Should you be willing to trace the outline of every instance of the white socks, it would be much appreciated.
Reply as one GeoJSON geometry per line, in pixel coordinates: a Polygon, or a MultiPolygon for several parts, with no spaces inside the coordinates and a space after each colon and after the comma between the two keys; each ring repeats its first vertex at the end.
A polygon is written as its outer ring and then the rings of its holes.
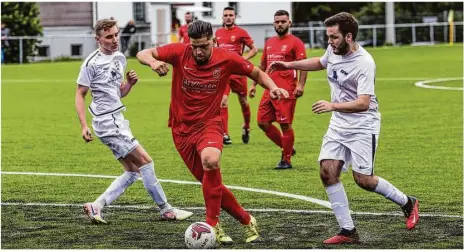
{"type": "Polygon", "coordinates": [[[397,189],[397,188],[387,181],[379,177],[378,178],[378,182],[377,186],[374,191],[375,192],[382,195],[387,198],[399,205],[401,207],[405,206],[408,201],[408,199],[406,195],[402,192],[397,189]]]}
{"type": "Polygon", "coordinates": [[[101,209],[105,206],[111,204],[111,202],[118,198],[118,197],[124,193],[125,189],[135,182],[139,177],[139,174],[136,172],[124,172],[122,175],[115,179],[112,183],[102,195],[100,195],[94,203],[98,205],[101,209]]]}
{"type": "Polygon", "coordinates": [[[351,230],[355,228],[350,213],[348,201],[347,196],[342,183],[340,181],[339,183],[326,187],[326,191],[333,211],[340,227],[347,230],[351,230]]]}
{"type": "Polygon", "coordinates": [[[144,186],[147,191],[152,198],[159,207],[161,214],[171,209],[171,204],[167,203],[167,199],[163,190],[155,174],[154,169],[154,163],[152,162],[139,168],[144,186]]]}

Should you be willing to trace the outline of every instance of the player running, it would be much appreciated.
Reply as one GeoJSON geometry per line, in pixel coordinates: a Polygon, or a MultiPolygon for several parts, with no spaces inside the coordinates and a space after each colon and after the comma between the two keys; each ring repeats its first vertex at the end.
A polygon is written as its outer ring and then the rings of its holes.
{"type": "MultiPolygon", "coordinates": [[[[251,59],[257,54],[258,50],[248,32],[235,24],[236,13],[234,7],[225,7],[223,11],[223,27],[218,29],[215,34],[218,46],[229,50],[238,54],[247,60],[251,59]],[[242,55],[246,46],[251,50],[246,55],[242,55]]],[[[221,114],[224,127],[224,138],[223,140],[224,144],[233,144],[228,131],[228,98],[231,90],[238,95],[238,99],[240,104],[244,120],[244,124],[242,126],[242,141],[246,144],[249,142],[250,122],[251,113],[249,104],[247,100],[247,78],[244,76],[232,75],[229,80],[229,84],[223,97],[221,104],[221,114]]]]}
{"type": "Polygon", "coordinates": [[[85,98],[90,88],[92,96],[92,102],[89,107],[89,111],[93,115],[92,126],[97,137],[110,148],[114,156],[122,165],[125,171],[122,175],[115,179],[105,192],[93,202],[84,204],[84,211],[93,223],[107,223],[102,214],[103,208],[109,205],[116,199],[141,176],[145,188],[159,208],[162,220],[183,220],[190,217],[193,213],[173,208],[167,201],[165,194],[155,174],[153,160],[134,137],[129,127],[129,121],[125,120],[122,112],[125,108],[120,99],[127,95],[138,80],[137,74],[132,70],[126,73],[126,81],[123,81],[127,62],[125,57],[118,49],[119,31],[115,20],[101,19],[95,25],[96,38],[99,48],[86,58],[81,66],[77,84],[75,99],[75,106],[80,121],[83,140],[87,142],[94,140],[87,125],[85,110],[85,98]]]}
{"type": "Polygon", "coordinates": [[[366,190],[375,192],[389,199],[401,207],[406,218],[406,226],[409,230],[414,228],[419,220],[419,202],[416,198],[406,195],[390,183],[382,178],[374,175],[374,162],[379,138],[381,117],[379,111],[377,98],[374,91],[375,82],[376,66],[372,57],[365,49],[355,42],[358,31],[358,23],[354,16],[344,11],[325,20],[326,31],[329,45],[324,56],[292,62],[277,61],[272,64],[269,71],[285,69],[296,69],[308,71],[314,71],[327,69],[327,77],[331,91],[331,102],[322,100],[313,104],[312,111],[317,114],[329,112],[333,112],[328,130],[323,139],[319,160],[320,164],[320,176],[325,188],[333,210],[341,230],[338,234],[324,241],[325,244],[332,244],[355,243],[359,241],[359,237],[350,214],[349,204],[343,185],[339,180],[340,172],[347,169],[351,163],[354,179],[357,185],[366,190]]]}

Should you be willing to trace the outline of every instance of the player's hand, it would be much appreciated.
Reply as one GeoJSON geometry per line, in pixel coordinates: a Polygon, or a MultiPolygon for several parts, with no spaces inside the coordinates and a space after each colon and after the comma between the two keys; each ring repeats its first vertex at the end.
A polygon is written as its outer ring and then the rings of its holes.
{"type": "Polygon", "coordinates": [[[319,114],[333,111],[333,107],[332,103],[330,103],[324,100],[319,100],[321,101],[318,101],[312,105],[312,111],[317,114],[319,114]]]}
{"type": "Polygon", "coordinates": [[[289,97],[289,93],[284,89],[280,88],[275,88],[270,90],[270,95],[272,99],[277,99],[275,98],[279,99],[283,96],[284,98],[288,98],[289,97]]]}
{"type": "Polygon", "coordinates": [[[299,83],[293,93],[294,94],[296,98],[302,97],[304,92],[304,87],[301,85],[299,83]]]}
{"type": "Polygon", "coordinates": [[[82,128],[82,138],[86,141],[84,142],[89,142],[93,140],[93,139],[90,128],[86,127],[82,128]]]}
{"type": "Polygon", "coordinates": [[[254,83],[249,89],[249,96],[250,98],[254,98],[256,94],[256,86],[254,83]]]}
{"type": "Polygon", "coordinates": [[[156,61],[152,63],[150,63],[150,68],[151,66],[152,70],[156,72],[160,77],[163,76],[168,75],[166,74],[170,71],[169,70],[167,63],[166,63],[162,61],[156,61]]]}
{"type": "Polygon", "coordinates": [[[220,107],[223,108],[229,107],[228,106],[228,95],[223,95],[221,102],[221,103],[220,107]]]}
{"type": "Polygon", "coordinates": [[[135,85],[137,83],[138,79],[138,77],[135,71],[133,70],[130,71],[126,73],[126,77],[127,83],[131,85],[135,85]]]}
{"type": "Polygon", "coordinates": [[[267,72],[271,73],[276,70],[282,70],[289,69],[288,63],[283,61],[273,61],[269,66],[267,70],[267,72]]]}

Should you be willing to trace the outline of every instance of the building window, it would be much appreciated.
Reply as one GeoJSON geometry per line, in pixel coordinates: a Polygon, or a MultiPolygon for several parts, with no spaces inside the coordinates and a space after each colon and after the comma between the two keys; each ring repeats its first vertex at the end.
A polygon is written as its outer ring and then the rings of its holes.
{"type": "Polygon", "coordinates": [[[82,56],[82,44],[72,44],[71,47],[71,56],[82,56]]]}
{"type": "Polygon", "coordinates": [[[134,2],[133,5],[133,12],[134,20],[137,21],[145,22],[146,20],[146,7],[145,2],[134,2]]]}
{"type": "Polygon", "coordinates": [[[228,2],[228,6],[234,8],[235,10],[235,15],[238,16],[239,11],[238,6],[238,2],[228,2]]]}
{"type": "Polygon", "coordinates": [[[49,57],[50,53],[49,46],[38,46],[38,56],[45,57],[49,57]]]}
{"type": "MultiPolygon", "coordinates": [[[[213,3],[211,2],[204,2],[203,1],[202,6],[205,7],[213,8],[213,3]]],[[[213,17],[213,11],[209,11],[207,12],[203,12],[203,17],[213,17]]]]}

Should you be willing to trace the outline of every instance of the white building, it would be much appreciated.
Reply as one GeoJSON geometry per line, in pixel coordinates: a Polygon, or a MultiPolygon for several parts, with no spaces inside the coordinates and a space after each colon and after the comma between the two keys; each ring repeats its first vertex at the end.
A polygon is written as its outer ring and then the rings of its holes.
{"type": "Polygon", "coordinates": [[[288,10],[291,16],[291,2],[271,2],[267,3],[259,2],[39,2],[41,23],[44,27],[44,37],[39,52],[41,56],[55,58],[61,56],[83,58],[98,47],[93,37],[93,27],[98,19],[112,17],[117,20],[120,28],[124,27],[130,19],[135,20],[138,33],[131,38],[131,43],[135,43],[135,50],[172,42],[176,40],[176,31],[174,25],[177,21],[184,23],[184,12],[177,8],[183,6],[208,7],[213,10],[206,12],[194,12],[195,17],[212,23],[215,29],[222,25],[222,12],[224,7],[231,6],[235,8],[237,13],[236,23],[246,29],[254,39],[257,47],[262,49],[266,37],[265,30],[272,28],[273,16],[276,11],[280,9],[288,10]]]}

